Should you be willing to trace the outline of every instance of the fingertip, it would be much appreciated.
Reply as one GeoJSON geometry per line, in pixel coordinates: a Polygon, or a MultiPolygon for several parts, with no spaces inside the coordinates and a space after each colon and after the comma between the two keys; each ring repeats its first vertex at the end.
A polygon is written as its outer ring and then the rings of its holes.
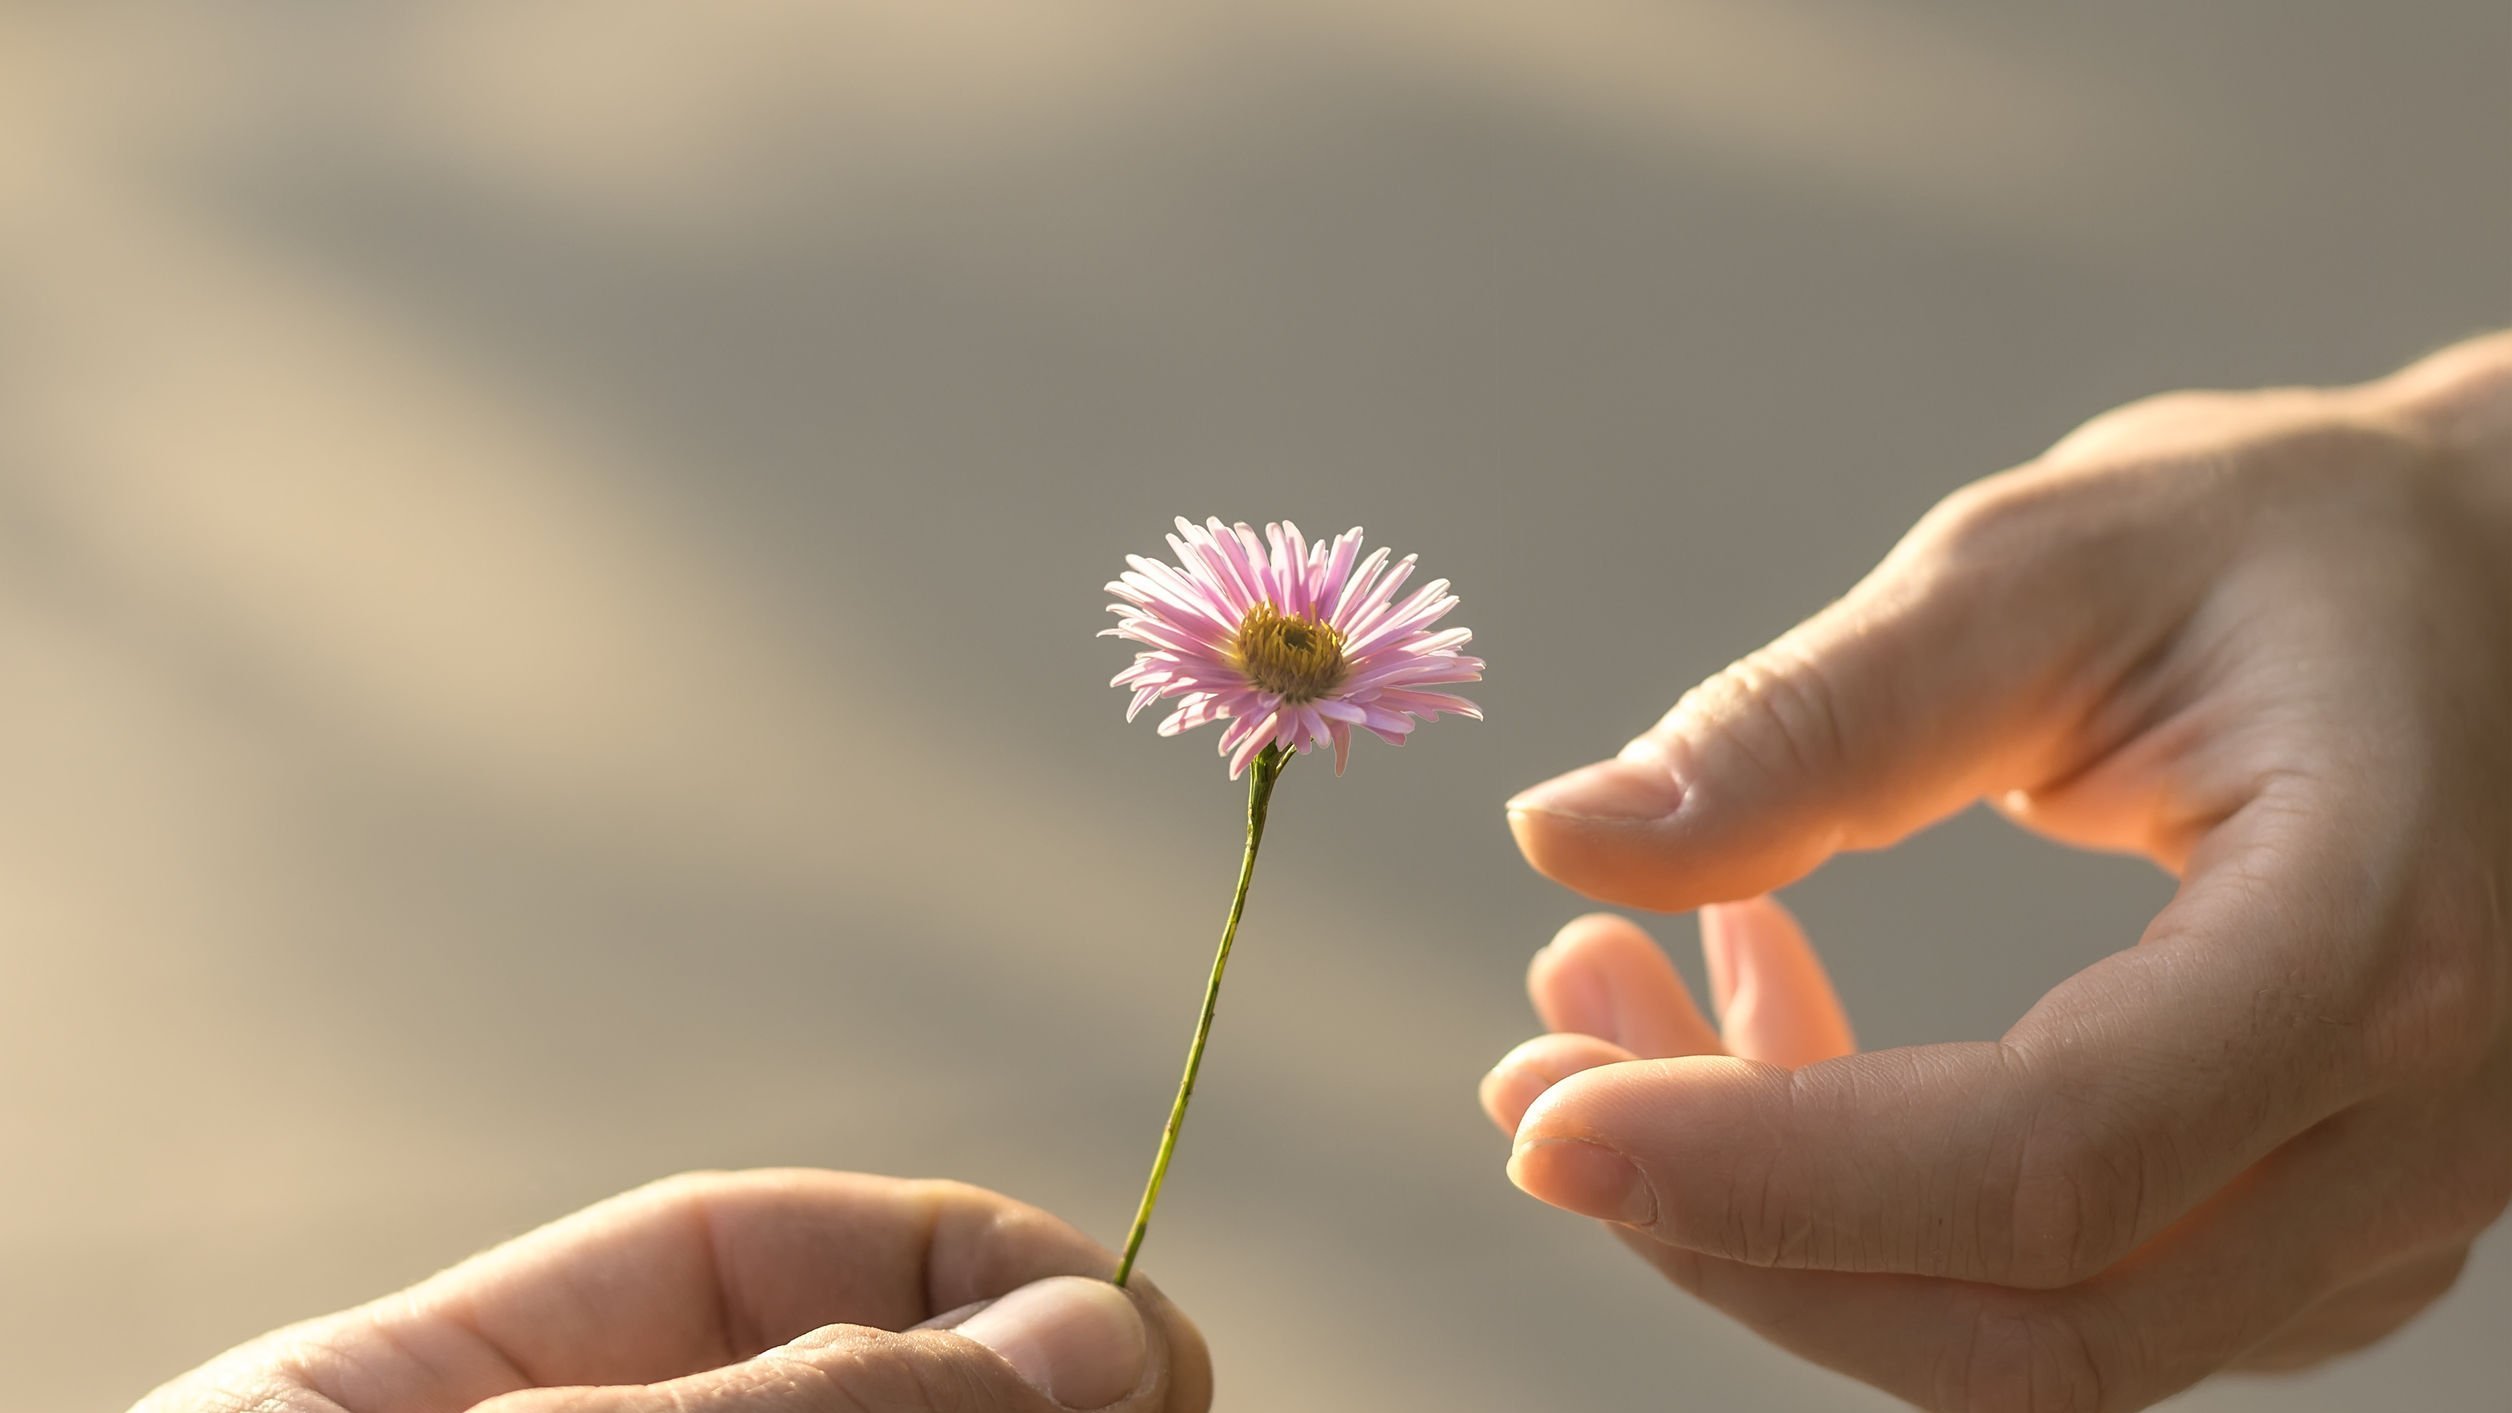
{"type": "Polygon", "coordinates": [[[1618,913],[1600,910],[1582,914],[1563,924],[1546,944],[1546,950],[1574,948],[1587,938],[1603,935],[1625,935],[1637,933],[1645,937],[1645,931],[1638,924],[1618,913]]]}
{"type": "Polygon", "coordinates": [[[1718,909],[1736,925],[1776,944],[1804,947],[1807,939],[1802,925],[1791,910],[1772,894],[1763,893],[1720,904],[1718,909]]]}
{"type": "Polygon", "coordinates": [[[1655,1222],[1658,1205],[1653,1191],[1638,1167],[1616,1150],[1590,1140],[1563,1138],[1520,1142],[1514,1149],[1507,1168],[1511,1181],[1527,1194],[1563,1210],[1624,1225],[1645,1226],[1655,1222]]]}
{"type": "Polygon", "coordinates": [[[1570,1076],[1597,1067],[1625,1062],[1638,1058],[1626,1049],[1587,1035],[1551,1034],[1530,1039],[1511,1050],[1484,1076],[1477,1090],[1485,1112],[1504,1135],[1514,1135],[1528,1109],[1548,1090],[1570,1076]]]}
{"type": "Polygon", "coordinates": [[[1592,1035],[1618,1045],[1638,1056],[1654,1058],[1719,1051],[1718,1037],[1669,958],[1645,929],[1620,915],[1601,913],[1584,916],[1565,926],[1529,965],[1529,992],[1539,1014],[1552,1030],[1592,1035]]]}
{"type": "Polygon", "coordinates": [[[1510,1067],[1508,1059],[1487,1071],[1478,1083],[1478,1103],[1492,1123],[1506,1136],[1515,1132],[1515,1119],[1541,1090],[1523,1073],[1510,1067]]]}
{"type": "Polygon", "coordinates": [[[1135,1391],[1150,1372],[1150,1334],[1141,1309],[1126,1292],[1106,1282],[1084,1277],[1051,1277],[1010,1292],[963,1321],[953,1333],[988,1348],[1014,1368],[1024,1382],[1064,1406],[1077,1409],[1101,1409],[1135,1391]]]}
{"type": "Polygon", "coordinates": [[[1625,906],[1657,906],[1666,883],[1659,877],[1668,861],[1658,836],[1684,803],[1684,791],[1662,753],[1645,737],[1617,757],[1583,766],[1518,793],[1505,806],[1512,835],[1524,858],[1538,873],[1584,894],[1625,906]]]}
{"type": "Polygon", "coordinates": [[[1144,1268],[1138,1267],[1123,1289],[1142,1311],[1152,1338],[1153,1374],[1144,1382],[1151,1392],[1165,1392],[1166,1401],[1156,1405],[1182,1413],[1205,1413],[1213,1400],[1213,1372],[1209,1346],[1197,1325],[1144,1268]]]}
{"type": "Polygon", "coordinates": [[[1672,910],[1684,906],[1677,883],[1662,877],[1669,862],[1667,850],[1656,836],[1661,826],[1653,823],[1614,823],[1513,808],[1508,816],[1513,837],[1527,863],[1539,874],[1580,894],[1615,905],[1672,910]]]}
{"type": "Polygon", "coordinates": [[[1509,1176],[1524,1192],[1552,1205],[1609,1221],[1644,1225],[1660,1236],[1701,1222],[1703,1194],[1732,1194],[1741,1156],[1750,1152],[1782,1109],[1786,1076],[1766,1066],[1722,1056],[1696,1056],[1591,1069],[1568,1077],[1541,1094],[1523,1115],[1514,1137],[1509,1176]],[[1645,1182],[1650,1200],[1644,1216],[1623,1175],[1597,1154],[1617,1155],[1645,1182]]]}
{"type": "Polygon", "coordinates": [[[1209,1347],[1198,1326],[1174,1305],[1162,1298],[1158,1303],[1160,1336],[1166,1346],[1168,1361],[1168,1407],[1179,1413],[1206,1413],[1213,1401],[1215,1380],[1209,1347]]]}
{"type": "Polygon", "coordinates": [[[1662,912],[1688,911],[1715,900],[1762,893],[1791,883],[1815,868],[1838,845],[1836,830],[1802,825],[1763,808],[1717,808],[1709,794],[1696,792],[1681,809],[1662,816],[1617,821],[1546,808],[1525,808],[1513,800],[1507,819],[1521,854],[1538,873],[1581,894],[1612,905],[1662,912]]]}
{"type": "Polygon", "coordinates": [[[1768,1064],[1722,1055],[1697,1055],[1590,1068],[1565,1076],[1538,1096],[1520,1119],[1515,1137],[1519,1143],[1561,1138],[1589,1139],[1634,1152],[1674,1135],[1707,1134],[1750,1115],[1786,1085],[1787,1074],[1768,1064]]]}
{"type": "Polygon", "coordinates": [[[1595,847],[1587,836],[1596,832],[1595,827],[1537,810],[1520,809],[1514,800],[1505,815],[1513,838],[1525,861],[1542,876],[1587,894],[1595,847]]]}
{"type": "Polygon", "coordinates": [[[1528,995],[1540,1019],[1552,1031],[1578,1033],[1621,1044],[1620,1022],[1614,994],[1613,952],[1633,944],[1653,950],[1655,945],[1636,925],[1612,913],[1591,913],[1568,922],[1530,959],[1527,980],[1528,995]]]}

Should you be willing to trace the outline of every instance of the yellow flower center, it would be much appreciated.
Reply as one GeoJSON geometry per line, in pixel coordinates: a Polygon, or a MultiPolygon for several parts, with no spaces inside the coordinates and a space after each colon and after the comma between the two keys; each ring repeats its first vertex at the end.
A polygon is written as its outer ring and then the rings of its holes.
{"type": "Polygon", "coordinates": [[[1346,672],[1341,635],[1332,626],[1304,617],[1286,616],[1269,606],[1259,606],[1250,612],[1237,631],[1232,644],[1235,660],[1253,683],[1291,703],[1303,703],[1332,692],[1342,681],[1346,672]]]}

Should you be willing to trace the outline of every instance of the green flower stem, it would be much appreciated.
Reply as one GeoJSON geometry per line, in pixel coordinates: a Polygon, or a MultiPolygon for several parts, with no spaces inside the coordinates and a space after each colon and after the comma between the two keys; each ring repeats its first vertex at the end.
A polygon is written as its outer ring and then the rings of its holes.
{"type": "Polygon", "coordinates": [[[1276,746],[1269,746],[1256,757],[1250,768],[1245,852],[1225,926],[1203,996],[1200,1015],[1187,1056],[1183,1076],[1164,1129],[1157,1153],[1112,1283],[1123,1288],[1132,1271],[1174,1153],[1211,1030],[1223,977],[1248,896],[1274,786],[1290,757],[1276,746]]]}

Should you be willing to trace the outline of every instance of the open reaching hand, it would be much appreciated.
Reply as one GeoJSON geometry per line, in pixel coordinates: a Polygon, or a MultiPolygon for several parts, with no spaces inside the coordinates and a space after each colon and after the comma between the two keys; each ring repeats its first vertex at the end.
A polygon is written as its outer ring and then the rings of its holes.
{"type": "Polygon", "coordinates": [[[133,1413],[459,1413],[1056,1413],[1073,1408],[1133,1413],[1203,1413],[1211,1401],[1211,1373],[1201,1337],[1149,1284],[1107,1285],[1114,1258],[1052,1215],[970,1186],[805,1170],[682,1175],[601,1203],[463,1263],[404,1292],[253,1340],[151,1394],[133,1413]]]}
{"type": "Polygon", "coordinates": [[[1931,1409],[2139,1409],[2221,1368],[2302,1366],[2380,1338],[2440,1296],[2512,1191],[2512,336],[2497,335],[2358,388],[2172,394],[2099,417],[2032,463],[1950,497],[1844,598],[1690,693],[1619,756],[1538,786],[1510,803],[1512,829],[1535,868],[1597,899],[1702,914],[1725,1032],[1712,1029],[1645,934],[1611,917],[1576,921],[1535,960],[1530,987],[1550,1034],[1517,1049],[1484,1081],[1486,1103],[1515,1140],[1510,1174],[1532,1196],[1607,1221],[1676,1282],[1788,1348],[1931,1409]],[[1983,798],[2026,827],[2075,846],[2142,853],[2180,878],[2177,895],[2133,944],[2061,983],[1999,1040],[1852,1054],[1848,1027],[1804,938],[1766,894],[1843,850],[1881,848],[1983,798]]]}

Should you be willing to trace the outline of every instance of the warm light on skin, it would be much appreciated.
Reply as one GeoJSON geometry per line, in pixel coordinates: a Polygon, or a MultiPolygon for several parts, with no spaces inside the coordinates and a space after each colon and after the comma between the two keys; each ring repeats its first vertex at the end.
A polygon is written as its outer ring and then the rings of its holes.
{"type": "Polygon", "coordinates": [[[2302,1369],[2381,1340],[2445,1294],[2512,1196],[2512,1024],[2506,1024],[2506,883],[2512,699],[2512,334],[2496,334],[2373,385],[2155,397],[2092,420],[2031,463],[1949,497],[1861,584],[1773,644],[1703,683],[1623,751],[1523,791],[1507,807],[1519,845],[1536,868],[1602,901],[1671,912],[1700,906],[1716,1028],[1643,930],[1609,914],[1575,921],[1530,964],[1529,989],[1548,1033],[1510,1051],[1480,1092],[1510,1142],[1509,1177],[1535,1198],[1604,1221],[1672,1280],[1781,1345],[1926,1408],[2146,1407],[2221,1369],[2302,1369]],[[2142,854],[2180,880],[2155,920],[2042,998],[1996,1041],[1909,1045],[1854,1055],[1848,1022],[1801,930],[1766,894],[1849,850],[1887,846],[1985,798],[2037,833],[2077,846],[2142,854]],[[2080,696],[2046,687],[2090,662],[2080,696]]]}

